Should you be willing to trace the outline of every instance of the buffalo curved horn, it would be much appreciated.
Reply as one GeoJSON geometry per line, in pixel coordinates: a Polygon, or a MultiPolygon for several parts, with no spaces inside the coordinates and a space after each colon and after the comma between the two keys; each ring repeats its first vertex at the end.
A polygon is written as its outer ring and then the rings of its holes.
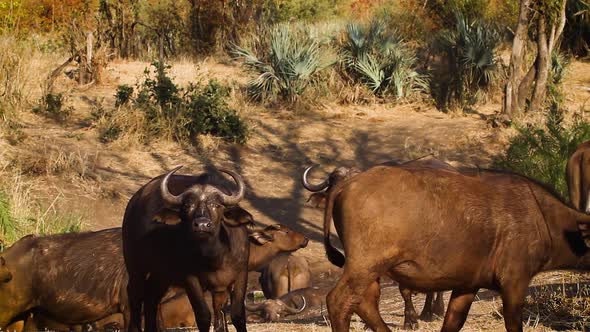
{"type": "Polygon", "coordinates": [[[238,187],[237,192],[231,195],[227,195],[220,192],[221,199],[224,205],[235,205],[239,203],[243,198],[245,194],[245,184],[241,176],[234,172],[224,169],[219,169],[219,171],[227,174],[231,176],[236,183],[238,187]]]}
{"type": "Polygon", "coordinates": [[[291,314],[296,314],[300,313],[304,311],[306,307],[306,300],[304,296],[303,295],[299,295],[301,298],[303,302],[301,308],[296,308],[286,305],[285,306],[285,311],[286,311],[291,314]]]}
{"type": "Polygon", "coordinates": [[[328,187],[329,183],[329,178],[328,178],[321,183],[316,185],[309,183],[307,178],[309,172],[317,165],[312,165],[312,166],[307,167],[302,176],[302,182],[305,189],[312,192],[318,192],[328,187]]]}
{"type": "Polygon", "coordinates": [[[264,302],[257,304],[251,304],[244,301],[244,303],[246,310],[252,312],[256,312],[262,310],[265,305],[265,302],[264,302]]]}
{"type": "Polygon", "coordinates": [[[173,206],[177,206],[182,204],[183,194],[177,195],[179,196],[174,195],[169,191],[168,187],[168,183],[170,176],[183,167],[182,165],[175,168],[166,174],[162,181],[161,182],[160,187],[161,191],[161,195],[163,199],[166,203],[171,205],[173,206]]]}

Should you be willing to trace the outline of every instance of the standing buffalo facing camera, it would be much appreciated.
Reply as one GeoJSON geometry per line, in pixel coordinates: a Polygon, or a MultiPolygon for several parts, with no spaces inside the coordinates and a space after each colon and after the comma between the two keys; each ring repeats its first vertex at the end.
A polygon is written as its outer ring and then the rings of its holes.
{"type": "Polygon", "coordinates": [[[222,308],[231,293],[231,320],[238,332],[246,331],[246,324],[244,303],[247,281],[249,248],[248,231],[241,223],[224,217],[224,211],[235,206],[244,198],[245,184],[241,177],[232,171],[219,170],[233,177],[238,189],[233,193],[221,184],[215,184],[208,174],[197,176],[184,176],[174,175],[179,167],[164,175],[155,178],[134,193],[127,206],[123,222],[123,252],[129,276],[128,294],[131,313],[130,331],[139,331],[141,327],[142,305],[146,331],[158,331],[157,312],[158,303],[170,286],[177,286],[186,290],[200,331],[209,331],[211,323],[211,314],[204,298],[204,291],[212,292],[215,331],[225,331],[227,327],[222,308]],[[154,220],[164,208],[178,212],[181,221],[174,226],[154,220]]]}

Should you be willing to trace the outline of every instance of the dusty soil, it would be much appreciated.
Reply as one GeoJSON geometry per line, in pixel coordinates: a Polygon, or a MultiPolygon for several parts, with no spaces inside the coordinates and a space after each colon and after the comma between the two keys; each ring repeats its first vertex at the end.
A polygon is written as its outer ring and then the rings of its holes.
{"type": "MultiPolygon", "coordinates": [[[[147,146],[125,146],[99,143],[96,130],[88,126],[88,117],[96,106],[113,107],[116,87],[120,84],[135,84],[148,64],[143,62],[114,62],[106,69],[102,85],[80,90],[72,87],[65,78],[60,79],[64,87],[70,87],[70,102],[75,108],[73,119],[65,126],[30,115],[26,116],[24,131],[28,137],[20,147],[41,156],[54,149],[77,155],[84,165],[85,176],[68,177],[51,176],[41,179],[44,189],[38,193],[49,198],[58,190],[65,198],[59,207],[85,211],[89,221],[85,228],[94,230],[120,225],[127,200],[144,182],[178,165],[184,165],[182,173],[196,173],[222,166],[237,170],[245,177],[248,189],[244,205],[261,224],[282,223],[306,234],[311,240],[310,245],[296,254],[307,257],[312,266],[316,285],[329,288],[339,276],[339,270],[328,263],[321,245],[321,211],[306,204],[307,193],[299,182],[304,167],[319,163],[318,180],[336,166],[347,165],[366,168],[373,164],[389,160],[407,160],[431,153],[453,164],[488,166],[493,158],[504,150],[511,130],[491,127],[485,119],[500,108],[496,102],[485,105],[468,114],[444,114],[427,104],[344,106],[333,103],[320,105],[309,111],[301,112],[265,108],[249,104],[237,95],[234,104],[249,121],[253,130],[248,144],[244,146],[229,145],[211,138],[202,138],[200,147],[181,147],[172,143],[162,142],[147,146]]],[[[222,64],[210,58],[196,64],[187,61],[174,64],[172,75],[182,84],[204,78],[215,77],[239,89],[248,79],[235,64],[222,64]]],[[[464,331],[504,330],[500,313],[501,303],[496,293],[482,290],[473,306],[464,331]]],[[[590,96],[590,64],[574,62],[566,84],[568,106],[573,110],[587,109],[590,96]]],[[[328,331],[325,308],[319,308],[300,317],[292,317],[279,324],[252,324],[250,331],[328,331]]],[[[396,287],[388,280],[383,283],[381,311],[394,330],[403,324],[403,303],[396,287]]],[[[552,329],[556,325],[528,310],[526,321],[527,330],[543,331],[552,329]]],[[[580,277],[553,273],[536,278],[535,284],[579,283],[580,277]]],[[[429,323],[421,321],[419,330],[432,331],[440,329],[442,320],[429,323]]],[[[416,295],[417,310],[421,309],[424,295],[416,295]]],[[[363,330],[363,324],[356,319],[353,330],[363,330]]]]}

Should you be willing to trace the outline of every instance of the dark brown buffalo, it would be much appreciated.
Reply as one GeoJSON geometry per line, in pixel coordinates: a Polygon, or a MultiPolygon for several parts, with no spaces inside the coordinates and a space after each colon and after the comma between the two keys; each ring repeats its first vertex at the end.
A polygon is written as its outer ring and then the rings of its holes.
{"type": "MultiPolygon", "coordinates": [[[[418,318],[427,321],[432,321],[435,315],[442,317],[444,314],[444,301],[443,296],[444,292],[437,292],[435,298],[432,292],[427,292],[423,309],[419,317],[417,314],[412,299],[412,293],[414,292],[400,283],[399,289],[404,302],[404,329],[418,328],[418,318]]],[[[303,174],[302,181],[305,188],[310,191],[314,192],[308,200],[313,202],[318,207],[325,208],[325,203],[327,198],[337,185],[352,177],[361,173],[361,171],[355,168],[341,167],[336,168],[322,183],[315,185],[310,183],[308,179],[308,174],[314,166],[307,168],[303,174]]],[[[452,170],[455,170],[452,166],[429,155],[404,163],[409,165],[418,164],[452,170]]],[[[395,166],[400,164],[396,161],[389,161],[379,165],[390,166],[395,166]]]]}
{"type": "MultiPolygon", "coordinates": [[[[281,252],[291,252],[303,247],[307,244],[307,239],[301,234],[281,225],[271,225],[261,231],[255,230],[251,232],[250,255],[249,262],[250,270],[255,270],[266,264],[281,252]]],[[[123,314],[114,314],[95,322],[90,322],[75,325],[62,323],[48,317],[40,312],[33,315],[26,320],[25,331],[50,330],[54,331],[119,330],[124,327],[123,314]]],[[[195,327],[194,313],[185,292],[174,289],[160,304],[159,315],[161,328],[195,327]]],[[[252,220],[251,215],[245,211],[237,209],[231,209],[225,214],[226,218],[248,218],[252,220]]],[[[9,281],[11,275],[2,257],[0,257],[0,282],[9,281]]],[[[119,251],[114,251],[112,259],[114,264],[118,264],[123,268],[122,252],[119,247],[119,251]]],[[[166,220],[171,224],[177,224],[176,217],[168,211],[160,217],[160,221],[166,220]]],[[[111,240],[121,242],[121,228],[116,228],[118,235],[113,236],[111,240]]],[[[99,233],[93,233],[102,240],[106,240],[99,233]]],[[[22,322],[17,330],[22,331],[22,322]]],[[[93,264],[92,260],[88,260],[88,264],[93,264]]]]}
{"type": "Polygon", "coordinates": [[[121,229],[110,229],[97,232],[75,233],[38,237],[26,235],[1,254],[4,268],[10,272],[11,280],[0,285],[0,328],[4,328],[11,323],[26,318],[30,310],[41,310],[49,315],[69,324],[78,324],[96,321],[116,313],[123,313],[127,304],[125,288],[127,284],[127,276],[121,254],[121,229]]]}
{"type": "Polygon", "coordinates": [[[590,213],[590,140],[579,145],[568,161],[566,168],[566,175],[570,199],[573,206],[580,211],[590,213]]]}
{"type": "Polygon", "coordinates": [[[302,313],[304,310],[320,306],[324,301],[327,292],[317,287],[309,287],[292,291],[276,299],[267,299],[260,303],[254,303],[246,304],[246,309],[251,312],[256,312],[261,313],[262,317],[267,321],[276,321],[285,316],[302,313]]]}
{"type": "Polygon", "coordinates": [[[222,308],[231,292],[231,312],[232,322],[238,332],[246,331],[246,324],[244,303],[247,281],[249,247],[247,228],[241,224],[223,217],[225,210],[238,204],[245,195],[245,183],[239,175],[231,171],[221,170],[233,178],[239,188],[233,194],[224,186],[215,182],[206,174],[199,176],[174,176],[177,168],[167,174],[153,179],[132,196],[127,206],[123,222],[123,251],[129,278],[128,293],[131,313],[130,330],[135,332],[141,330],[141,316],[145,316],[145,327],[147,331],[158,331],[157,307],[161,298],[172,285],[186,289],[200,331],[209,331],[212,316],[204,297],[204,291],[211,291],[213,301],[215,331],[226,331],[227,327],[222,308]],[[178,211],[181,221],[175,226],[153,220],[164,209],[178,211]]]}
{"type": "Polygon", "coordinates": [[[311,287],[311,270],[307,261],[304,257],[291,255],[290,253],[279,254],[266,266],[260,270],[261,274],[259,280],[261,286],[264,294],[267,299],[276,299],[294,290],[298,289],[311,287]]]}
{"type": "Polygon", "coordinates": [[[533,276],[542,271],[561,269],[590,269],[590,251],[584,242],[584,236],[589,236],[590,216],[568,207],[550,190],[535,181],[520,175],[498,171],[466,169],[459,171],[415,164],[395,166],[376,166],[356,176],[334,189],[327,200],[324,223],[324,240],[329,259],[337,265],[344,265],[344,273],[326,299],[333,331],[349,331],[351,313],[356,312],[375,331],[389,331],[378,311],[379,294],[371,290],[378,286],[378,277],[387,274],[408,287],[421,291],[453,290],[441,331],[459,331],[463,325],[479,287],[499,291],[502,295],[505,324],[508,331],[522,331],[522,310],[529,282],[533,276]],[[330,225],[332,217],[346,254],[346,259],[330,242],[330,225]]]}

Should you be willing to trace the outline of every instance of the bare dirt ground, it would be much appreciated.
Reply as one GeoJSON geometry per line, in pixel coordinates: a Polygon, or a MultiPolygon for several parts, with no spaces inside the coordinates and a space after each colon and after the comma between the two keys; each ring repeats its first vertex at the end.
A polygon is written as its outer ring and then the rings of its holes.
{"type": "MultiPolygon", "coordinates": [[[[344,165],[366,168],[373,164],[389,160],[407,160],[431,153],[453,164],[488,166],[493,157],[504,151],[511,130],[492,128],[484,118],[500,108],[497,103],[490,103],[469,114],[445,114],[426,104],[354,106],[323,104],[305,112],[265,109],[247,103],[237,96],[235,105],[249,121],[252,128],[251,140],[244,146],[228,145],[211,138],[204,138],[199,147],[184,147],[164,142],[146,146],[140,145],[100,144],[95,130],[87,125],[90,112],[98,105],[113,107],[117,84],[135,84],[149,64],[144,62],[115,62],[107,67],[103,84],[83,90],[72,89],[70,102],[75,108],[73,119],[66,127],[31,116],[26,119],[23,130],[28,137],[23,144],[27,153],[44,156],[54,149],[78,156],[84,165],[85,175],[72,178],[46,177],[42,193],[49,198],[59,191],[65,198],[59,208],[84,210],[89,221],[85,228],[94,230],[120,225],[127,200],[144,182],[178,165],[184,165],[182,173],[196,173],[222,166],[239,171],[247,181],[247,193],[244,205],[262,224],[283,223],[311,238],[310,246],[297,252],[311,262],[316,286],[331,287],[341,272],[327,261],[321,244],[322,212],[306,204],[307,193],[300,183],[300,177],[305,167],[314,164],[321,164],[318,179],[337,166],[344,165]]],[[[182,61],[173,65],[172,76],[181,84],[212,76],[239,88],[248,80],[237,66],[208,59],[198,64],[182,61]]],[[[464,331],[503,330],[500,298],[493,292],[482,290],[472,308],[464,331]]],[[[590,94],[590,64],[574,62],[566,84],[568,107],[573,110],[588,109],[590,94]]],[[[251,324],[250,331],[328,331],[325,307],[300,316],[294,316],[279,324],[251,324]]],[[[383,283],[381,311],[394,330],[403,324],[403,303],[396,287],[388,280],[383,283]]],[[[552,273],[536,278],[534,285],[576,284],[581,280],[579,275],[552,273]]],[[[559,327],[529,310],[526,317],[526,330],[547,331],[559,327]]],[[[440,330],[442,320],[431,322],[420,322],[420,331],[440,330]]],[[[414,300],[418,311],[422,308],[424,295],[417,295],[414,300]]],[[[353,331],[361,331],[364,325],[356,318],[353,331]]],[[[63,79],[63,87],[69,84],[63,79]]]]}

